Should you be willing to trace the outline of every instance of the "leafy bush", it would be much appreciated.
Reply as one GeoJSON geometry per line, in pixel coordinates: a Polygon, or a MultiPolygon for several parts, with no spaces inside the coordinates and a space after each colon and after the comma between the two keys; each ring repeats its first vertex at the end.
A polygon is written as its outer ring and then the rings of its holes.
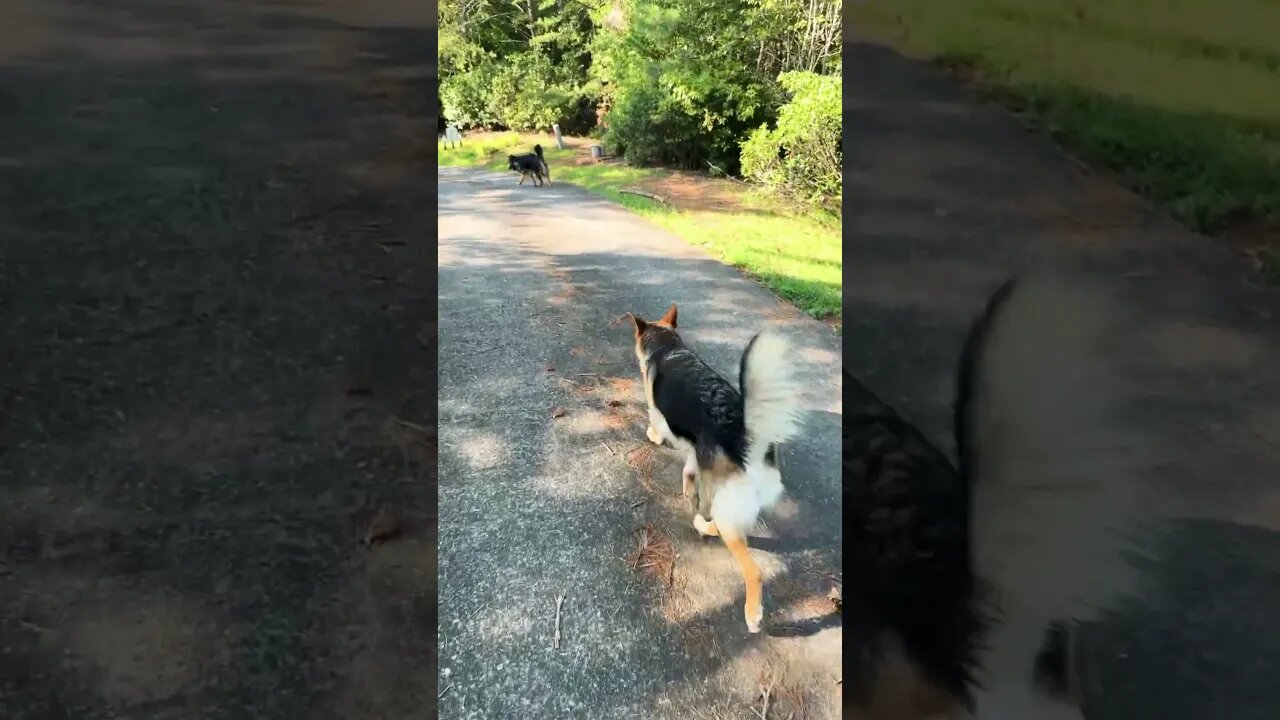
{"type": "Polygon", "coordinates": [[[461,128],[480,127],[499,127],[517,130],[547,129],[553,124],[567,119],[574,123],[581,110],[582,98],[572,79],[563,77],[543,54],[531,52],[506,58],[503,62],[484,62],[441,80],[440,93],[444,115],[461,128]]]}
{"type": "Polygon", "coordinates": [[[547,129],[566,118],[573,120],[580,113],[581,97],[572,84],[559,77],[547,58],[534,52],[495,63],[484,63],[440,80],[440,96],[445,117],[460,128],[483,127],[499,127],[515,129],[547,129]]]}
{"type": "Polygon", "coordinates": [[[440,91],[445,116],[462,127],[507,128],[517,130],[545,130],[557,122],[577,128],[583,124],[584,105],[593,105],[584,90],[590,58],[589,43],[593,28],[590,18],[591,3],[550,0],[442,0],[437,6],[440,91]]]}
{"type": "Polygon", "coordinates": [[[495,75],[489,101],[489,111],[498,124],[514,130],[546,129],[568,115],[577,95],[571,81],[565,83],[546,56],[534,51],[510,57],[495,75]]]}
{"type": "Polygon", "coordinates": [[[608,117],[609,126],[605,137],[608,144],[635,166],[667,164],[695,169],[712,154],[715,133],[702,127],[695,118],[683,112],[666,88],[655,82],[630,85],[616,96],[608,117]]]}
{"type": "Polygon", "coordinates": [[[755,130],[742,146],[741,163],[743,174],[748,178],[778,192],[805,202],[838,206],[842,198],[842,106],[841,76],[837,75],[819,75],[807,72],[787,72],[778,76],[779,84],[793,97],[779,109],[775,129],[764,125],[755,130]]]}
{"type": "Polygon", "coordinates": [[[608,16],[597,21],[608,30],[595,34],[592,71],[610,104],[606,142],[635,165],[666,164],[705,170],[708,160],[734,173],[738,167],[739,144],[751,127],[770,116],[773,96],[768,83],[754,72],[755,47],[746,28],[732,20],[741,7],[739,0],[709,0],[694,4],[671,0],[632,0],[603,8],[608,16]]]}
{"type": "Polygon", "coordinates": [[[460,126],[544,130],[557,121],[566,134],[592,133],[598,107],[605,108],[603,140],[633,165],[668,165],[706,171],[708,164],[734,175],[741,170],[757,181],[804,199],[840,199],[840,4],[838,0],[798,3],[786,0],[612,0],[566,3],[549,0],[443,0],[439,5],[440,95],[445,116],[460,126]]]}
{"type": "Polygon", "coordinates": [[[482,64],[440,80],[439,89],[442,115],[450,122],[461,128],[468,128],[484,126],[493,123],[488,111],[488,97],[490,82],[494,69],[491,64],[482,64]]]}

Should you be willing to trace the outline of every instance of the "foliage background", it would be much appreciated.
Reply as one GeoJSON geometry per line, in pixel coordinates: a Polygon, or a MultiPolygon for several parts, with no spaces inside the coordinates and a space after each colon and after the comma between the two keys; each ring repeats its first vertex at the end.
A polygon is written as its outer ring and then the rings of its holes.
{"type": "Polygon", "coordinates": [[[546,130],[555,122],[568,134],[599,136],[610,150],[637,166],[661,165],[745,176],[792,199],[838,207],[840,195],[840,104],[841,2],[831,0],[447,0],[439,4],[440,98],[443,115],[461,128],[546,130]]]}

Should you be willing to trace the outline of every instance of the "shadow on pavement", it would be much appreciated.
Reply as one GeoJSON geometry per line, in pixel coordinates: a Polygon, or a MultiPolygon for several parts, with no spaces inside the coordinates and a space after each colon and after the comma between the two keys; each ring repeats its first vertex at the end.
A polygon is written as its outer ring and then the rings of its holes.
{"type": "MultiPolygon", "coordinates": [[[[660,450],[647,471],[629,466],[626,453],[647,443],[630,329],[617,320],[626,311],[657,314],[673,300],[681,306],[681,329],[695,349],[732,380],[746,340],[768,322],[791,336],[814,408],[829,407],[840,360],[834,334],[805,317],[785,315],[779,302],[714,260],[662,256],[660,251],[596,252],[572,237],[551,248],[520,240],[527,222],[549,221],[544,199],[478,182],[472,198],[500,200],[503,210],[478,220],[476,232],[442,240],[440,266],[442,429],[441,545],[443,661],[458,684],[444,701],[445,712],[480,718],[514,711],[517,687],[545,713],[656,717],[730,696],[748,701],[757,672],[781,668],[803,675],[826,712],[835,694],[814,673],[836,676],[839,666],[839,622],[832,617],[795,621],[788,616],[801,601],[825,595],[830,586],[819,571],[839,573],[840,530],[837,482],[839,414],[820,410],[810,414],[805,438],[783,453],[791,507],[782,517],[771,518],[756,554],[767,574],[766,610],[775,626],[759,637],[746,634],[741,615],[742,581],[721,543],[698,540],[679,490],[679,461],[660,450]],[[631,548],[633,531],[650,520],[670,535],[679,553],[670,589],[635,574],[622,559],[631,548]],[[568,587],[571,610],[564,615],[566,647],[559,656],[542,647],[552,631],[549,599],[568,587]]],[[[619,210],[592,200],[573,207],[574,218],[588,225],[619,210]]]]}
{"type": "Polygon", "coordinates": [[[432,66],[432,29],[357,27],[279,3],[271,16],[254,4],[143,1],[116,8],[106,3],[23,3],[0,34],[0,209],[0,538],[1,714],[13,717],[431,717],[435,706],[434,434],[412,429],[435,427],[433,289],[427,242],[436,221],[420,200],[429,183],[426,79],[432,66]],[[400,515],[401,538],[376,548],[361,546],[373,514],[381,508],[400,515]]]}

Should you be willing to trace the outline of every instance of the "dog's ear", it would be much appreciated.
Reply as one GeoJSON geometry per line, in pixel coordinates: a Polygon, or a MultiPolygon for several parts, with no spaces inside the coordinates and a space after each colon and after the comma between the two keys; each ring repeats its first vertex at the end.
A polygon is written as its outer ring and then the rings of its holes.
{"type": "Polygon", "coordinates": [[[643,334],[649,323],[635,314],[629,312],[625,314],[633,323],[635,330],[636,336],[643,334]]]}
{"type": "Polygon", "coordinates": [[[677,305],[673,302],[660,321],[671,326],[673,328],[677,328],[677,305]]]}

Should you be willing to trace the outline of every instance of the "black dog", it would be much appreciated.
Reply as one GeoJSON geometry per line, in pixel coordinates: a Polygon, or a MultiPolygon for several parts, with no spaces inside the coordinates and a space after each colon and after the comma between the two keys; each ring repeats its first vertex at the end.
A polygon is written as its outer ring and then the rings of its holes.
{"type": "Polygon", "coordinates": [[[545,161],[541,145],[535,145],[533,154],[508,155],[508,164],[509,170],[520,172],[520,180],[518,184],[522,184],[526,178],[532,176],[536,186],[541,186],[544,176],[547,182],[551,181],[549,167],[545,161]]]}

